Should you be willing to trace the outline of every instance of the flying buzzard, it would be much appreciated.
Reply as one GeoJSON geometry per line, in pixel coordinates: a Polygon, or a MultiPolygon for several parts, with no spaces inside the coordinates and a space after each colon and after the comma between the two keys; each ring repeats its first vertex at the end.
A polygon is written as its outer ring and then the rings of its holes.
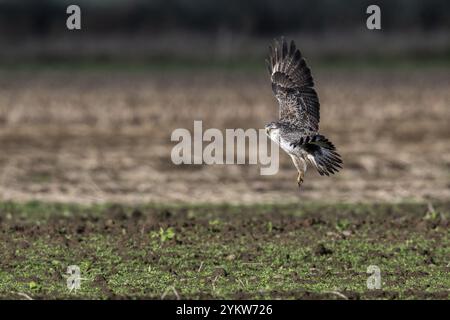
{"type": "Polygon", "coordinates": [[[266,133],[271,139],[279,144],[282,149],[290,155],[298,171],[297,183],[301,187],[308,164],[313,165],[318,171],[320,175],[328,175],[337,172],[341,167],[342,162],[341,157],[336,151],[335,146],[326,138],[318,132],[320,115],[319,110],[320,106],[318,96],[314,88],[314,84],[311,72],[300,52],[292,40],[289,46],[283,38],[280,43],[275,42],[274,47],[270,47],[270,57],[266,60],[272,84],[272,90],[279,104],[279,120],[265,125],[266,133]]]}

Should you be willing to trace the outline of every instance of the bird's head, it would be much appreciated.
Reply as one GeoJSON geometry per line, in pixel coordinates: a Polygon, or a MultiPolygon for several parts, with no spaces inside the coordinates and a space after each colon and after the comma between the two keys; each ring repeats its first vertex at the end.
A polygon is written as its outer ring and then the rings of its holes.
{"type": "Polygon", "coordinates": [[[279,125],[275,122],[269,122],[265,127],[266,133],[270,138],[272,136],[270,135],[279,129],[279,125]]]}

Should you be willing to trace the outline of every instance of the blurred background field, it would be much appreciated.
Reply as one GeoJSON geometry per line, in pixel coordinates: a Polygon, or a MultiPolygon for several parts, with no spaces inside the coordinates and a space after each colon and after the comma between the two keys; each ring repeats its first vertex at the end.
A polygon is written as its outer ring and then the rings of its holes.
{"type": "Polygon", "coordinates": [[[78,1],[82,11],[82,30],[69,32],[65,27],[67,6],[73,1],[0,1],[0,199],[19,201],[37,200],[65,202],[232,202],[241,203],[316,200],[323,202],[350,201],[409,201],[448,200],[450,195],[450,130],[449,126],[450,86],[450,23],[446,14],[450,6],[447,1],[381,1],[382,30],[371,31],[366,28],[366,8],[372,1],[349,1],[344,4],[331,1],[197,1],[78,1]],[[277,117],[277,104],[272,95],[264,61],[269,43],[281,35],[296,41],[312,68],[321,103],[321,130],[335,142],[344,158],[344,171],[330,178],[322,178],[310,170],[301,192],[296,188],[294,168],[286,155],[281,154],[281,168],[276,176],[261,176],[256,165],[174,166],[170,159],[172,131],[177,128],[192,129],[194,120],[203,120],[204,128],[260,128],[277,117]]]}

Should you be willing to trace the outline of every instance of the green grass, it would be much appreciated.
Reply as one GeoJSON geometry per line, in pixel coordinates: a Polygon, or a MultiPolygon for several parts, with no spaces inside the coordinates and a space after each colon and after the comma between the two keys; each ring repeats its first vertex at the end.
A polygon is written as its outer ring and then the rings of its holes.
{"type": "Polygon", "coordinates": [[[450,205],[445,203],[437,204],[431,215],[425,204],[303,204],[238,206],[234,205],[159,205],[153,204],[131,207],[112,205],[81,206],[73,204],[50,204],[34,202],[25,204],[11,203],[0,204],[1,241],[0,246],[0,297],[21,299],[20,293],[36,298],[160,298],[166,293],[165,298],[174,298],[177,294],[182,298],[258,298],[342,298],[341,294],[351,299],[380,298],[410,299],[419,298],[450,298],[450,240],[448,224],[450,205]],[[82,280],[80,290],[70,293],[66,286],[66,270],[69,265],[80,266],[82,280]],[[382,289],[370,291],[366,285],[368,265],[377,265],[381,271],[382,289]]]}

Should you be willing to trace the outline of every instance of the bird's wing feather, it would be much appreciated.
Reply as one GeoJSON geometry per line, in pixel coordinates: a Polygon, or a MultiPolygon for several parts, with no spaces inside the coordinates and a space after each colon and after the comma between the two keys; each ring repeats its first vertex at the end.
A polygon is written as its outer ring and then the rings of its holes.
{"type": "Polygon", "coordinates": [[[320,106],[317,94],[314,88],[314,84],[311,72],[300,52],[292,40],[289,47],[283,38],[280,43],[275,43],[274,47],[270,49],[270,55],[268,60],[266,61],[271,79],[273,92],[279,103],[279,113],[280,121],[289,122],[308,131],[317,132],[319,128],[320,112],[320,106]]]}

